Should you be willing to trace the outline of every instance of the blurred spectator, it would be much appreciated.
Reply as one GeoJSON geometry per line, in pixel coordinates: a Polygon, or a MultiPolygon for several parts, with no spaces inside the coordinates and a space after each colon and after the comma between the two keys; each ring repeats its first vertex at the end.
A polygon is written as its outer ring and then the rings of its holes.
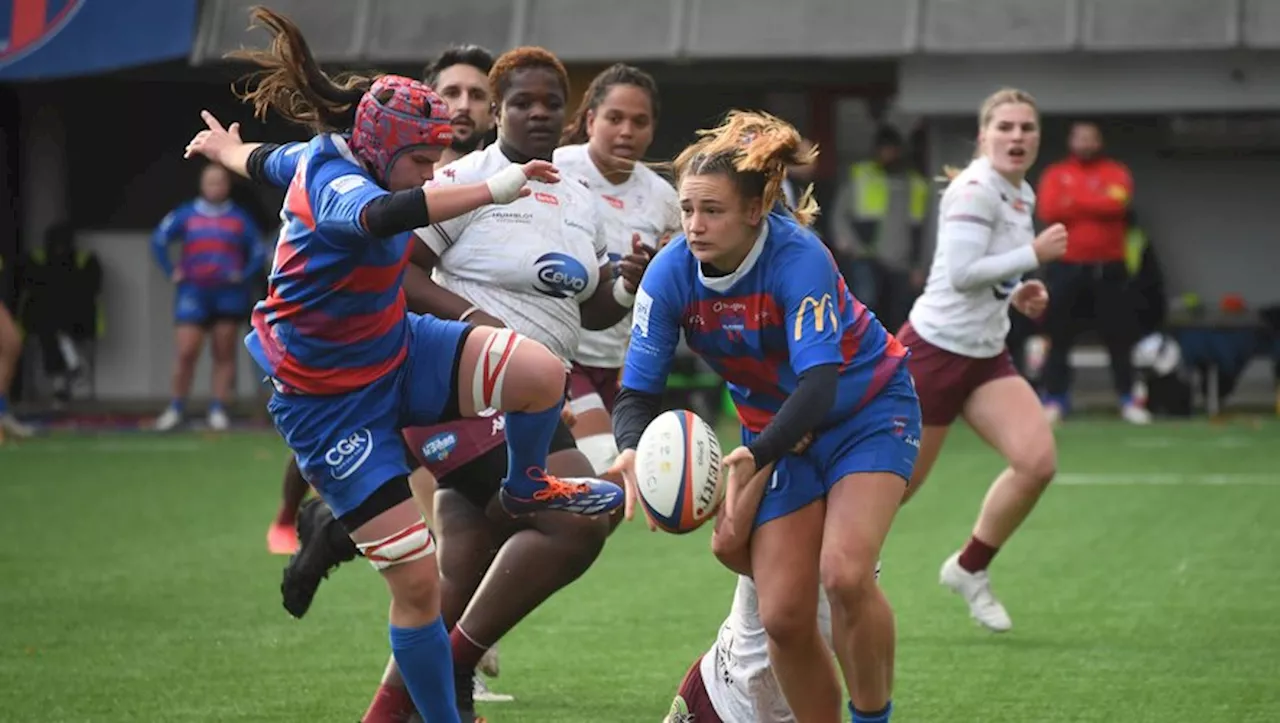
{"type": "Polygon", "coordinates": [[[23,269],[24,292],[21,314],[25,328],[39,341],[44,370],[53,385],[55,400],[60,404],[69,401],[72,383],[85,369],[80,350],[80,344],[98,339],[99,331],[98,299],[102,283],[102,270],[96,255],[76,248],[73,228],[68,223],[58,223],[46,232],[43,247],[32,250],[23,269]]]}
{"type": "Polygon", "coordinates": [[[176,285],[175,300],[176,352],[170,405],[155,422],[157,430],[169,431],[183,422],[185,402],[191,387],[194,371],[207,332],[211,332],[213,365],[212,402],[208,412],[208,425],[217,432],[229,428],[230,421],[223,405],[233,389],[241,328],[248,320],[251,306],[250,287],[262,271],[265,251],[258,226],[240,206],[230,200],[231,174],[219,165],[207,165],[201,173],[199,197],[178,207],[163,220],[151,238],[156,263],[176,285]],[[176,242],[181,245],[180,263],[175,267],[169,256],[169,244],[176,242]]]}
{"type": "Polygon", "coordinates": [[[847,281],[855,295],[870,306],[888,329],[895,331],[904,323],[913,301],[923,287],[925,266],[923,235],[931,188],[924,176],[912,168],[901,134],[891,127],[886,126],[877,131],[873,159],[851,164],[847,177],[837,192],[831,228],[835,248],[847,281]]]}
{"type": "Polygon", "coordinates": [[[1095,123],[1081,121],[1071,126],[1068,158],[1048,167],[1043,173],[1037,193],[1037,216],[1047,224],[1064,224],[1068,233],[1068,249],[1062,260],[1049,264],[1045,277],[1051,298],[1045,321],[1050,345],[1044,375],[1045,408],[1051,420],[1057,421],[1068,411],[1070,377],[1069,356],[1076,332],[1090,326],[1096,330],[1107,347],[1115,390],[1119,397],[1123,419],[1140,425],[1150,422],[1150,413],[1132,396],[1134,376],[1130,353],[1139,333],[1126,263],[1126,237],[1129,230],[1128,215],[1133,193],[1132,177],[1126,165],[1102,155],[1103,144],[1101,131],[1095,123]]]}

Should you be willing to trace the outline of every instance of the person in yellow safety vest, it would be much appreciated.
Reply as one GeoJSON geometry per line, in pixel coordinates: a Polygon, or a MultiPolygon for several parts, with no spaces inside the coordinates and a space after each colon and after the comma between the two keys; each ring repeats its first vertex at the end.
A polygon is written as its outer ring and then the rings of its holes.
{"type": "Polygon", "coordinates": [[[872,308],[888,330],[896,332],[905,321],[914,299],[923,287],[928,260],[924,247],[924,231],[932,188],[926,178],[911,167],[902,135],[895,128],[884,126],[875,135],[874,158],[851,164],[838,192],[830,230],[848,282],[854,295],[872,308]]]}
{"type": "Polygon", "coordinates": [[[1164,325],[1168,304],[1162,270],[1157,256],[1142,226],[1138,224],[1136,214],[1130,209],[1125,243],[1125,261],[1128,274],[1128,287],[1139,329],[1140,337],[1159,330],[1164,325]]]}
{"type": "Polygon", "coordinates": [[[76,249],[73,229],[65,223],[59,223],[47,230],[44,246],[32,251],[23,270],[24,287],[20,311],[24,327],[39,340],[45,373],[52,383],[56,402],[60,404],[69,401],[71,380],[85,369],[76,341],[99,338],[102,322],[98,301],[102,280],[102,270],[96,255],[91,252],[76,249]]]}

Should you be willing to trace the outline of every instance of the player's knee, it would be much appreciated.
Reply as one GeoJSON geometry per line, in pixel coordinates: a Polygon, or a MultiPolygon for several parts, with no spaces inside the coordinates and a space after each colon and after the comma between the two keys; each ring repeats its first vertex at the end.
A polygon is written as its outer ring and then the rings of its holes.
{"type": "Polygon", "coordinates": [[[855,610],[876,591],[876,556],[834,550],[824,552],[820,558],[819,571],[821,583],[832,605],[837,605],[847,610],[855,610]]]}
{"type": "Polygon", "coordinates": [[[610,521],[604,516],[580,517],[562,520],[555,528],[547,530],[547,534],[556,538],[560,542],[561,554],[556,556],[561,560],[565,570],[575,577],[585,572],[599,556],[611,531],[610,521]]]}
{"type": "Polygon", "coordinates": [[[1029,448],[1010,461],[1013,469],[1023,477],[1042,487],[1047,486],[1055,476],[1057,467],[1056,452],[1051,444],[1029,448]]]}
{"type": "Polygon", "coordinates": [[[595,474],[602,473],[612,465],[619,453],[613,434],[599,434],[589,436],[576,440],[577,447],[587,458],[591,465],[595,474]]]}
{"type": "Polygon", "coordinates": [[[775,604],[767,605],[761,600],[760,611],[761,622],[771,640],[783,647],[807,644],[817,631],[815,609],[809,609],[798,596],[789,595],[783,600],[779,600],[775,604]]]}
{"type": "Polygon", "coordinates": [[[564,394],[566,369],[563,362],[542,344],[508,329],[496,329],[483,341],[473,378],[473,399],[476,409],[496,408],[508,411],[529,411],[546,409],[559,404],[564,394]]]}

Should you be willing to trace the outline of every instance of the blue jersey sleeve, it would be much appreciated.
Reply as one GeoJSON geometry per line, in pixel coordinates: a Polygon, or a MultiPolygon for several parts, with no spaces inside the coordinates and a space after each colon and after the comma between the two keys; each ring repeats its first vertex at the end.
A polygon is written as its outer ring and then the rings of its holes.
{"type": "Polygon", "coordinates": [[[363,169],[343,158],[330,158],[322,160],[317,168],[308,168],[307,188],[317,230],[333,243],[343,240],[376,240],[366,229],[362,221],[363,212],[368,203],[388,193],[374,182],[363,169]]]}
{"type": "Polygon", "coordinates": [[[624,364],[621,386],[650,394],[663,394],[680,335],[680,312],[683,307],[682,292],[674,274],[675,259],[669,254],[664,259],[660,253],[647,269],[637,293],[633,313],[631,338],[624,364]]]}
{"type": "Polygon", "coordinates": [[[190,204],[184,204],[165,216],[153,233],[151,240],[151,247],[154,259],[167,278],[173,275],[173,263],[169,256],[169,245],[185,231],[185,226],[190,215],[191,208],[190,204]]]}
{"type": "Polygon", "coordinates": [[[307,143],[301,142],[291,142],[274,149],[268,156],[263,166],[263,178],[271,185],[282,188],[288,186],[296,171],[303,150],[307,147],[307,143]]]}
{"type": "Polygon", "coordinates": [[[839,305],[841,299],[838,272],[832,259],[824,247],[816,243],[791,245],[773,261],[772,294],[786,313],[788,349],[792,369],[798,375],[816,365],[843,363],[841,344],[842,333],[839,305]]]}

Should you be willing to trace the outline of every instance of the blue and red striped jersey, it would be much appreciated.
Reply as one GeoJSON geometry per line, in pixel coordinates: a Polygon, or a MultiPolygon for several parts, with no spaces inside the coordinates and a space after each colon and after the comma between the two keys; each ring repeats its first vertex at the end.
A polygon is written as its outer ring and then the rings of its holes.
{"type": "Polygon", "coordinates": [[[366,204],[387,194],[353,157],[343,137],[325,133],[304,144],[291,144],[275,149],[265,162],[264,175],[269,183],[288,186],[281,214],[282,226],[269,279],[268,297],[255,306],[246,346],[262,368],[285,387],[308,394],[340,394],[359,389],[394,371],[407,356],[408,334],[406,304],[400,283],[412,249],[409,232],[389,238],[372,237],[361,221],[366,204]]]}
{"type": "Polygon", "coordinates": [[[799,375],[816,365],[839,364],[840,371],[835,403],[822,426],[847,418],[875,396],[904,361],[907,349],[885,330],[873,313],[850,293],[829,251],[813,233],[799,225],[789,215],[774,212],[741,267],[731,275],[706,277],[681,234],[654,258],[645,274],[635,302],[631,341],[622,378],[623,386],[650,394],[662,394],[682,329],[689,347],[726,380],[743,426],[760,433],[795,389],[799,375]]]}
{"type": "Polygon", "coordinates": [[[164,218],[152,235],[152,250],[157,264],[170,277],[174,271],[168,247],[178,241],[181,245],[179,268],[184,282],[202,286],[220,286],[238,283],[261,271],[265,256],[261,231],[245,211],[230,201],[214,204],[200,198],[181,205],[164,218]]]}

